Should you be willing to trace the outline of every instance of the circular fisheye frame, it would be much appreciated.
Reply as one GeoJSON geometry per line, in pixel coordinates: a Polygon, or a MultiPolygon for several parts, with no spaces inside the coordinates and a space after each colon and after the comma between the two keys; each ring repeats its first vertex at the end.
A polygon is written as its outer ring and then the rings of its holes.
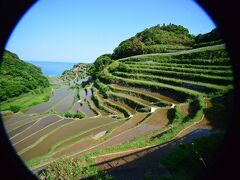
{"type": "Polygon", "coordinates": [[[42,1],[14,2],[0,2],[1,37],[0,102],[1,132],[2,174],[10,179],[16,178],[31,179],[127,179],[204,179],[237,177],[233,161],[238,159],[236,142],[236,115],[239,95],[237,69],[236,36],[236,29],[232,28],[228,20],[233,14],[234,4],[229,4],[225,1],[197,1],[187,0],[183,3],[176,0],[166,1],[149,0],[148,2],[141,0],[101,1],[94,0],[89,2],[77,1],[42,1]],[[226,13],[232,7],[232,12],[226,13]]]}

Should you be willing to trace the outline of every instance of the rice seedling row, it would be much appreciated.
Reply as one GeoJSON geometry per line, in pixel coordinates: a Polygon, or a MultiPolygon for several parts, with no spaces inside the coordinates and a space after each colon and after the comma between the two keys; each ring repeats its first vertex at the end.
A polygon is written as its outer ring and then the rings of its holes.
{"type": "Polygon", "coordinates": [[[133,68],[129,68],[125,70],[122,72],[135,73],[144,74],[160,76],[170,77],[178,79],[188,80],[210,83],[221,85],[228,85],[232,83],[233,78],[231,77],[213,76],[208,75],[204,74],[197,74],[182,72],[178,72],[158,70],[148,69],[133,68]]]}
{"type": "Polygon", "coordinates": [[[19,152],[32,145],[38,140],[45,135],[49,133],[55,129],[65,124],[72,122],[72,120],[64,119],[62,120],[60,120],[52,124],[51,124],[27,137],[23,140],[18,143],[14,144],[14,148],[15,147],[18,152],[19,150],[19,152]]]}
{"type": "MultiPolygon", "coordinates": [[[[118,126],[124,123],[125,122],[121,120],[119,121],[113,122],[106,125],[98,128],[93,131],[89,131],[89,132],[83,134],[76,139],[75,138],[75,142],[70,142],[73,143],[74,143],[60,151],[58,151],[52,156],[55,157],[59,157],[63,155],[67,155],[75,152],[81,150],[83,150],[91,146],[96,144],[99,141],[95,140],[92,141],[93,138],[92,137],[97,134],[103,131],[109,131],[113,128],[118,126]],[[86,140],[84,146],[83,145],[83,141],[80,141],[85,138],[87,137],[91,137],[86,140]]],[[[63,147],[68,145],[70,144],[66,144],[64,144],[64,145],[60,147],[63,147]]]]}
{"type": "Polygon", "coordinates": [[[139,80],[133,80],[125,78],[116,77],[116,83],[121,85],[137,87],[138,88],[144,88],[150,90],[154,92],[157,92],[165,96],[167,96],[179,102],[183,102],[189,99],[193,98],[197,96],[205,96],[205,94],[195,91],[184,88],[168,85],[165,84],[152,82],[139,80]]]}
{"type": "MultiPolygon", "coordinates": [[[[164,96],[160,94],[149,91],[147,89],[141,88],[132,87],[124,86],[120,86],[116,84],[111,84],[111,86],[109,87],[111,87],[116,90],[116,89],[125,91],[129,92],[127,91],[133,92],[139,94],[144,94],[148,96],[150,96],[156,98],[158,98],[156,99],[164,102],[167,103],[172,103],[176,104],[180,103],[166,96],[164,96]]],[[[144,97],[138,96],[142,98],[144,97]]]]}
{"type": "Polygon", "coordinates": [[[233,68],[229,65],[221,66],[223,65],[199,65],[183,64],[166,63],[150,62],[125,62],[126,65],[140,65],[146,67],[144,66],[161,67],[173,67],[190,68],[199,69],[218,70],[224,70],[231,71],[232,69],[233,68]]]}
{"type": "Polygon", "coordinates": [[[177,72],[182,72],[196,74],[203,74],[219,76],[233,76],[233,72],[230,70],[224,69],[226,70],[215,70],[201,69],[185,67],[174,67],[158,66],[148,65],[144,64],[142,65],[137,64],[133,65],[128,65],[129,68],[137,68],[142,69],[142,68],[158,70],[170,71],[177,72]]]}
{"type": "Polygon", "coordinates": [[[24,131],[11,139],[12,143],[14,144],[31,135],[37,131],[38,131],[47,126],[61,119],[62,118],[56,115],[50,115],[46,117],[42,119],[41,119],[38,121],[30,128],[25,131],[24,131]]]}
{"type": "Polygon", "coordinates": [[[115,72],[117,73],[112,74],[118,77],[129,78],[131,79],[142,80],[152,81],[157,83],[157,82],[171,85],[185,88],[201,92],[206,93],[217,93],[224,92],[232,88],[232,85],[224,86],[207,83],[196,82],[192,81],[178,79],[165,77],[153,75],[135,74],[119,72],[115,72]]]}
{"type": "Polygon", "coordinates": [[[23,156],[27,156],[27,154],[31,155],[31,157],[35,157],[42,156],[48,153],[49,150],[50,152],[51,147],[58,143],[59,142],[70,137],[85,131],[88,129],[96,127],[112,121],[115,121],[111,118],[106,117],[104,118],[87,118],[77,121],[75,121],[59,128],[58,128],[54,131],[53,131],[45,137],[35,146],[34,146],[30,149],[24,152],[23,154],[26,154],[23,156]]]}

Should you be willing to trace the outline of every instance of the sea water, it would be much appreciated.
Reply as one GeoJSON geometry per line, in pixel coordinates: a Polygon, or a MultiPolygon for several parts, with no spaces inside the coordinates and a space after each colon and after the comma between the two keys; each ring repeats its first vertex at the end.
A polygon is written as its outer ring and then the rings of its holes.
{"type": "Polygon", "coordinates": [[[28,62],[41,68],[43,74],[47,76],[59,76],[66,70],[70,70],[73,66],[74,65],[78,63],[66,62],[55,62],[39,61],[28,61],[28,62]]]}

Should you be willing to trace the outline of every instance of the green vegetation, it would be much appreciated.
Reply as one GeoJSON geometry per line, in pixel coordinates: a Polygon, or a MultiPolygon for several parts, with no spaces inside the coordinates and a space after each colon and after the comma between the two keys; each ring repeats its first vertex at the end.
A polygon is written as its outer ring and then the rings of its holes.
{"type": "MultiPolygon", "coordinates": [[[[195,36],[191,35],[187,29],[173,24],[167,25],[158,25],[147,29],[124,41],[114,50],[113,54],[105,54],[97,58],[93,64],[77,64],[70,70],[65,71],[61,77],[65,85],[69,85],[73,93],[75,88],[77,94],[70,93],[66,86],[55,93],[54,102],[62,113],[62,119],[53,131],[44,134],[39,140],[22,150],[19,154],[28,160],[27,164],[31,167],[54,160],[39,176],[43,179],[59,178],[66,179],[93,178],[107,179],[111,177],[105,172],[99,171],[93,165],[95,160],[90,157],[113,152],[158,145],[169,142],[201,125],[200,121],[212,127],[214,117],[223,112],[230,103],[223,101],[232,91],[233,76],[229,56],[224,45],[218,44],[223,42],[218,31],[214,30],[206,34],[195,36]],[[86,118],[87,114],[83,111],[86,106],[101,117],[86,118]],[[107,133],[104,137],[97,140],[92,138],[98,133],[107,133]],[[74,160],[69,158],[79,154],[84,155],[74,160]],[[75,103],[81,99],[81,106],[75,103]],[[102,120],[109,125],[101,125],[102,120]],[[63,159],[54,159],[66,155],[63,159]],[[114,118],[122,119],[117,122],[114,118]],[[94,129],[90,128],[99,123],[94,129]],[[78,121],[72,118],[83,119],[78,121]],[[65,122],[70,124],[65,126],[65,122]],[[74,104],[72,108],[72,100],[74,104]]],[[[201,140],[194,141],[194,152],[191,144],[182,146],[166,158],[163,163],[173,175],[172,178],[191,178],[202,166],[202,161],[196,159],[196,148],[200,156],[208,163],[213,147],[220,142],[211,139],[212,136],[201,140]],[[187,167],[181,168],[182,163],[187,167]],[[186,173],[190,169],[192,173],[186,173]]],[[[50,90],[48,86],[39,86],[19,96],[8,98],[1,106],[12,111],[17,112],[39,102],[49,99],[50,90]],[[38,98],[40,100],[35,103],[34,98],[38,98]]],[[[155,177],[150,171],[145,177],[155,177]]],[[[225,118],[230,114],[226,113],[220,118],[225,118]]],[[[54,110],[50,104],[46,109],[54,110]]],[[[48,128],[42,128],[39,134],[43,132],[48,128]]],[[[35,136],[26,136],[30,139],[35,136]]],[[[25,139],[18,143],[24,143],[25,139]]]]}
{"type": "Polygon", "coordinates": [[[188,69],[190,68],[184,67],[171,67],[159,66],[155,67],[151,65],[147,65],[143,64],[145,65],[129,65],[128,68],[133,69],[131,68],[142,69],[140,68],[151,69],[158,70],[169,71],[182,72],[196,74],[202,74],[215,75],[230,76],[230,77],[232,76],[232,72],[229,68],[229,70],[224,69],[226,70],[209,70],[194,68],[188,69]]]}
{"type": "Polygon", "coordinates": [[[160,70],[141,68],[130,68],[130,67],[125,71],[129,73],[142,74],[148,74],[152,75],[168,77],[173,78],[179,77],[179,79],[188,80],[195,80],[201,82],[206,82],[224,85],[229,84],[231,84],[233,79],[232,76],[228,76],[224,77],[211,75],[205,74],[200,73],[200,74],[184,72],[171,71],[167,70],[160,70]]]}
{"type": "Polygon", "coordinates": [[[73,81],[78,82],[78,81],[87,77],[87,73],[92,64],[83,63],[79,63],[75,65],[74,65],[72,69],[69,70],[65,70],[62,74],[61,79],[65,81],[65,80],[68,81],[73,81]]]}
{"type": "Polygon", "coordinates": [[[77,113],[73,116],[76,118],[77,118],[81,119],[85,117],[85,115],[79,111],[77,111],[77,113]]]}
{"type": "Polygon", "coordinates": [[[195,42],[193,46],[195,48],[200,47],[213,45],[223,43],[223,40],[221,35],[219,31],[216,28],[214,29],[210,32],[205,34],[200,34],[195,37],[195,42]]]}
{"type": "Polygon", "coordinates": [[[200,82],[184,80],[180,79],[172,78],[161,76],[152,75],[140,74],[127,73],[121,72],[115,72],[114,75],[125,78],[140,80],[145,80],[162,83],[171,84],[171,85],[181,87],[190,89],[205,93],[213,93],[217,94],[217,93],[226,91],[232,88],[232,85],[225,86],[208,83],[204,83],[200,82]]]}
{"type": "Polygon", "coordinates": [[[224,134],[223,132],[219,132],[209,136],[200,138],[197,139],[192,141],[193,142],[187,144],[181,145],[167,156],[163,161],[162,163],[165,165],[172,175],[169,179],[192,179],[198,175],[202,170],[206,169],[210,165],[211,161],[218,149],[222,144],[223,142],[224,134]]]}
{"type": "Polygon", "coordinates": [[[114,108],[115,109],[116,109],[122,113],[123,113],[125,117],[129,117],[131,114],[128,110],[121,106],[119,106],[119,105],[109,101],[106,101],[106,104],[114,108]]]}
{"type": "Polygon", "coordinates": [[[166,67],[170,67],[187,68],[201,69],[210,70],[223,70],[230,71],[232,69],[230,65],[220,66],[222,65],[213,66],[215,65],[198,65],[184,64],[168,63],[148,62],[150,61],[146,62],[133,62],[129,61],[131,62],[126,62],[125,64],[144,66],[152,67],[154,68],[163,67],[161,66],[166,67]]]}
{"type": "Polygon", "coordinates": [[[188,30],[182,26],[178,26],[173,24],[165,25],[163,24],[162,26],[158,25],[147,29],[141,32],[136,34],[135,36],[120,43],[119,45],[114,51],[113,56],[112,54],[113,59],[117,59],[130,56],[142,54],[158,53],[165,52],[169,52],[187,49],[191,49],[191,45],[194,41],[193,35],[190,35],[188,30]]]}
{"type": "Polygon", "coordinates": [[[51,95],[51,91],[52,91],[50,87],[48,87],[46,88],[36,89],[32,91],[16,97],[11,98],[7,98],[9,99],[5,101],[0,103],[2,111],[9,110],[17,112],[21,110],[23,111],[31,107],[32,106],[48,101],[51,95]]]}
{"type": "Polygon", "coordinates": [[[109,89],[109,87],[105,85],[100,81],[98,80],[100,79],[96,79],[94,86],[96,87],[103,96],[105,98],[109,97],[108,96],[108,93],[107,93],[109,89]]]}
{"type": "Polygon", "coordinates": [[[68,112],[65,112],[64,116],[68,118],[72,118],[73,116],[73,114],[71,112],[67,111],[68,112]]]}
{"type": "Polygon", "coordinates": [[[156,106],[160,106],[163,107],[169,105],[169,103],[163,100],[157,98],[153,96],[146,93],[141,92],[134,90],[122,88],[117,88],[113,86],[110,86],[111,90],[114,92],[124,93],[127,94],[138,97],[143,99],[154,103],[158,105],[156,106]]]}
{"type": "Polygon", "coordinates": [[[202,94],[197,92],[189,89],[181,88],[176,86],[172,86],[167,84],[162,84],[153,82],[138,80],[134,80],[123,78],[117,77],[116,80],[118,84],[131,87],[144,88],[153,92],[156,92],[181,102],[187,101],[187,99],[192,98],[199,95],[204,95],[202,94]]]}
{"type": "Polygon", "coordinates": [[[111,63],[112,63],[111,56],[110,54],[106,54],[104,55],[103,55],[97,58],[96,60],[89,70],[88,73],[94,78],[98,77],[102,72],[106,65],[107,65],[111,63]]]}
{"type": "Polygon", "coordinates": [[[19,57],[15,54],[8,51],[5,51],[2,58],[1,68],[0,75],[1,76],[0,83],[0,101],[5,101],[9,99],[10,98],[19,96],[25,93],[31,92],[31,91],[35,89],[39,89],[40,90],[49,86],[49,82],[47,78],[42,75],[41,69],[29,63],[27,63],[19,59],[19,57]]]}
{"type": "Polygon", "coordinates": [[[95,103],[96,107],[103,111],[104,111],[110,114],[115,114],[115,112],[107,107],[105,106],[104,105],[98,94],[98,90],[94,87],[93,88],[93,102],[95,103]]]}
{"type": "Polygon", "coordinates": [[[85,157],[78,158],[75,160],[70,160],[66,158],[59,159],[59,160],[53,163],[44,170],[40,175],[40,179],[51,179],[55,178],[60,179],[80,179],[90,177],[96,179],[112,179],[110,175],[103,171],[101,171],[94,167],[92,164],[94,160],[88,156],[83,156],[85,157]]]}
{"type": "Polygon", "coordinates": [[[183,27],[183,26],[171,24],[167,25],[163,24],[162,26],[158,25],[148,28],[143,31],[138,33],[134,36],[120,43],[118,47],[114,51],[112,58],[114,59],[118,59],[130,56],[144,54],[159,53],[174,52],[179,51],[186,50],[199,47],[214,45],[223,43],[223,39],[222,39],[220,34],[217,29],[215,29],[208,33],[204,34],[200,34],[196,36],[189,34],[189,30],[183,27]]]}
{"type": "Polygon", "coordinates": [[[22,108],[18,105],[11,105],[10,108],[11,111],[15,113],[17,112],[22,108]]]}
{"type": "Polygon", "coordinates": [[[95,156],[109,153],[127,150],[129,149],[140,148],[148,146],[152,146],[170,141],[171,140],[182,130],[190,125],[194,122],[200,121],[202,119],[204,110],[206,107],[205,102],[202,98],[201,100],[196,102],[198,102],[198,107],[196,113],[192,116],[191,120],[189,116],[184,116],[177,107],[175,113],[175,117],[172,122],[172,123],[165,127],[155,131],[143,135],[132,140],[119,145],[110,147],[103,150],[98,150],[89,154],[90,155],[95,156]],[[161,134],[161,136],[158,135],[161,134]]]}
{"type": "Polygon", "coordinates": [[[141,111],[139,112],[145,111],[149,111],[150,109],[150,107],[136,100],[136,98],[127,96],[127,95],[122,94],[118,93],[114,93],[113,92],[109,93],[109,98],[119,102],[123,103],[136,110],[137,111],[141,111]]]}

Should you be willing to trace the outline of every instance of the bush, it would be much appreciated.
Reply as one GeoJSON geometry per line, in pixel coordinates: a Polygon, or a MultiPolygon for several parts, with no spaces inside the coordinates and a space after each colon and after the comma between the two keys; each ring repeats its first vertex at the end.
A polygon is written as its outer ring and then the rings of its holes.
{"type": "Polygon", "coordinates": [[[10,108],[11,111],[15,113],[19,111],[20,111],[21,107],[17,105],[11,105],[10,108]]]}
{"type": "Polygon", "coordinates": [[[77,112],[74,117],[74,118],[78,118],[81,119],[85,117],[84,114],[79,111],[77,111],[77,112]]]}
{"type": "Polygon", "coordinates": [[[72,118],[73,116],[74,115],[70,112],[65,112],[64,116],[68,118],[72,118]]]}
{"type": "Polygon", "coordinates": [[[46,102],[49,100],[50,96],[49,95],[45,95],[47,96],[44,96],[43,100],[46,102]]]}

